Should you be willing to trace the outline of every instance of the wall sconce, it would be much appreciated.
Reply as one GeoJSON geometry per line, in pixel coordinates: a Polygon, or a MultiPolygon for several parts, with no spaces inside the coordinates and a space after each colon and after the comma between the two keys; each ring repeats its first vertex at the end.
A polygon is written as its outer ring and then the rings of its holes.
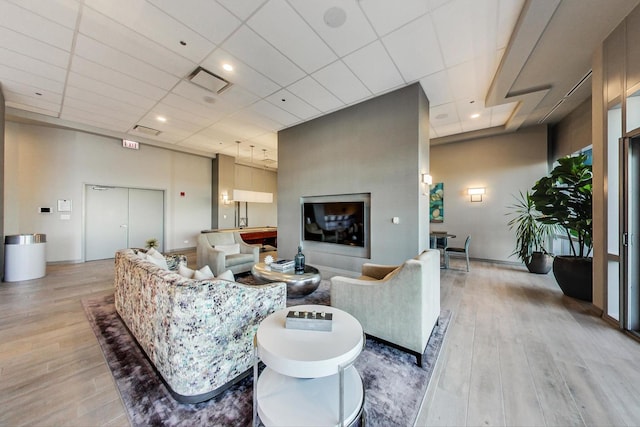
{"type": "Polygon", "coordinates": [[[468,193],[470,197],[470,201],[473,202],[482,202],[482,197],[485,193],[486,192],[484,187],[479,187],[481,188],[468,188],[468,193]]]}
{"type": "Polygon", "coordinates": [[[431,185],[433,180],[432,176],[429,174],[425,174],[427,173],[423,174],[422,175],[422,183],[429,185],[431,185]]]}

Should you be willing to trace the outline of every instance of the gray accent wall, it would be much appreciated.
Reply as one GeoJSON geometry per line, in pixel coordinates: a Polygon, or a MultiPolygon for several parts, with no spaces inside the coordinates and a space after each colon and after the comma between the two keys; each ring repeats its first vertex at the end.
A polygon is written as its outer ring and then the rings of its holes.
{"type": "Polygon", "coordinates": [[[428,247],[428,187],[420,181],[421,174],[429,171],[428,99],[418,83],[287,129],[278,132],[278,255],[283,258],[292,258],[302,237],[301,197],[313,196],[371,193],[370,244],[370,258],[341,255],[328,250],[318,251],[304,250],[308,264],[333,268],[339,270],[360,271],[362,263],[400,264],[428,247]],[[393,217],[398,217],[399,224],[392,223],[393,217]]]}
{"type": "Polygon", "coordinates": [[[4,153],[5,117],[5,102],[1,82],[0,84],[0,235],[3,239],[0,245],[0,277],[4,278],[4,183],[5,167],[4,153]]]}

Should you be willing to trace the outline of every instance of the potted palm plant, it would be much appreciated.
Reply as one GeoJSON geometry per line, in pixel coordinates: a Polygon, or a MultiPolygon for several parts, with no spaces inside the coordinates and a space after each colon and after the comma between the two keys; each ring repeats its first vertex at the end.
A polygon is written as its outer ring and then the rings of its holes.
{"type": "Polygon", "coordinates": [[[515,229],[516,235],[516,247],[511,255],[516,255],[526,266],[529,272],[539,274],[546,274],[551,270],[553,261],[553,256],[546,250],[545,246],[550,240],[557,229],[557,225],[540,222],[541,213],[536,209],[529,190],[524,193],[520,191],[518,196],[514,196],[515,202],[508,207],[512,211],[506,214],[514,217],[508,222],[509,230],[515,229]]]}
{"type": "Polygon", "coordinates": [[[559,160],[559,165],[552,170],[549,175],[540,179],[533,188],[531,196],[536,208],[543,215],[537,220],[546,224],[554,224],[564,229],[571,246],[571,256],[555,256],[553,264],[553,271],[557,282],[566,295],[583,300],[592,301],[592,259],[590,255],[593,248],[592,235],[592,167],[586,163],[586,155],[582,155],[564,157],[559,160]]]}

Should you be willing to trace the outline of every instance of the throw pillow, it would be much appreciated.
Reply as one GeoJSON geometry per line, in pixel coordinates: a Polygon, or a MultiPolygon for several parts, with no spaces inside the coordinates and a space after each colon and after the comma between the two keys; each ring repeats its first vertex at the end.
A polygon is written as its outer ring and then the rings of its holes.
{"type": "Polygon", "coordinates": [[[195,271],[182,264],[180,264],[178,268],[178,272],[181,276],[189,279],[193,278],[194,274],[195,271]]]}
{"type": "Polygon", "coordinates": [[[234,243],[236,244],[220,245],[215,245],[214,248],[225,252],[225,255],[238,254],[240,253],[240,247],[239,243],[234,243]]]}
{"type": "Polygon", "coordinates": [[[198,280],[202,280],[213,279],[214,275],[208,265],[206,265],[200,269],[195,271],[193,277],[193,279],[198,280]]]}
{"type": "Polygon", "coordinates": [[[160,258],[152,255],[147,254],[147,255],[146,259],[156,265],[166,270],[168,270],[168,266],[165,258],[162,255],[160,258]]]}
{"type": "Polygon", "coordinates": [[[220,279],[233,282],[235,279],[233,274],[231,270],[226,270],[219,275],[218,274],[217,279],[220,279]]]}

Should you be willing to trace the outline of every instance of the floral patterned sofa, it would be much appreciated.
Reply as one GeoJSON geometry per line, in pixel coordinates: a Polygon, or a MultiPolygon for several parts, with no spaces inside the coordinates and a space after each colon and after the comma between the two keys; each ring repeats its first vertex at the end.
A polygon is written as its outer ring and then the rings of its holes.
{"type": "Polygon", "coordinates": [[[167,256],[168,271],[139,256],[139,250],[125,249],[117,252],[115,259],[115,305],[117,312],[159,373],[175,399],[181,402],[194,403],[210,399],[247,375],[253,366],[253,338],[259,324],[269,314],[286,306],[286,286],[283,282],[256,286],[216,279],[198,281],[181,277],[176,271],[180,262],[187,264],[184,256],[167,256]]]}

